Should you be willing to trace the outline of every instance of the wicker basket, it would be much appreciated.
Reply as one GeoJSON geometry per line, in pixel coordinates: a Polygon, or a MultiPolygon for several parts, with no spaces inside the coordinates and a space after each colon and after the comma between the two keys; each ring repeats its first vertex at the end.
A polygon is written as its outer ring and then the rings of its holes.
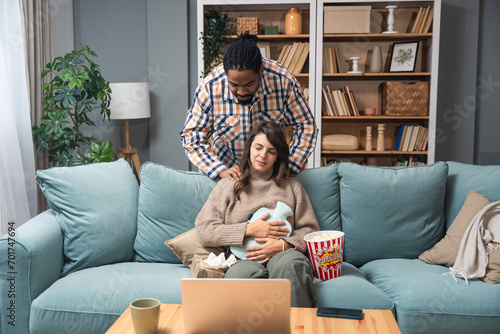
{"type": "Polygon", "coordinates": [[[382,99],[383,107],[383,114],[388,115],[429,115],[429,82],[422,81],[420,82],[411,83],[393,82],[387,82],[383,83],[383,101],[382,99]]]}
{"type": "Polygon", "coordinates": [[[352,135],[338,134],[332,135],[327,135],[322,138],[322,149],[325,150],[348,151],[357,150],[359,146],[358,138],[352,135]]]}
{"type": "Polygon", "coordinates": [[[237,20],[237,34],[240,34],[246,32],[244,31],[249,31],[250,34],[258,35],[258,17],[238,17],[237,20]]]}

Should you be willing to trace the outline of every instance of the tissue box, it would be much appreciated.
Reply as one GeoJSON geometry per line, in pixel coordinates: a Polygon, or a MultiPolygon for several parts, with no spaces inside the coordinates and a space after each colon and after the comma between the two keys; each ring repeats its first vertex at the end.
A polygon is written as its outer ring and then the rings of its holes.
{"type": "Polygon", "coordinates": [[[324,7],[324,33],[370,33],[370,16],[371,6],[332,6],[328,7],[324,7]]]}
{"type": "Polygon", "coordinates": [[[201,260],[205,259],[207,257],[203,257],[199,255],[194,255],[192,263],[190,267],[190,272],[191,278],[224,278],[225,276],[224,270],[220,269],[209,269],[201,267],[201,260]]]}

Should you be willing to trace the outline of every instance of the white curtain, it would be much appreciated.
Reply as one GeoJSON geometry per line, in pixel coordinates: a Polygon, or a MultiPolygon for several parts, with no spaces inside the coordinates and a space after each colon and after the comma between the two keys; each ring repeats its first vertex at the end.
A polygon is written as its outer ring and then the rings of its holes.
{"type": "Polygon", "coordinates": [[[0,215],[1,231],[0,236],[6,234],[9,226],[17,228],[36,214],[36,192],[34,156],[31,128],[26,65],[25,40],[21,1],[0,1],[0,215]]]}

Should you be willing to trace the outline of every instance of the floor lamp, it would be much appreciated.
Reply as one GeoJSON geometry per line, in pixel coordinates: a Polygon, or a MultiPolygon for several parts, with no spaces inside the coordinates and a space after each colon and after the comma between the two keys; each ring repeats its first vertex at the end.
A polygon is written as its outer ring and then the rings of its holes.
{"type": "Polygon", "coordinates": [[[110,87],[112,91],[109,109],[110,109],[110,119],[117,120],[125,120],[125,133],[126,143],[125,148],[119,148],[119,158],[125,158],[132,166],[132,161],[136,172],[138,180],[140,181],[140,170],[141,164],[137,153],[137,149],[131,148],[129,138],[129,120],[131,119],[150,118],[151,115],[150,110],[149,87],[148,82],[136,82],[132,83],[110,83],[110,87]]]}

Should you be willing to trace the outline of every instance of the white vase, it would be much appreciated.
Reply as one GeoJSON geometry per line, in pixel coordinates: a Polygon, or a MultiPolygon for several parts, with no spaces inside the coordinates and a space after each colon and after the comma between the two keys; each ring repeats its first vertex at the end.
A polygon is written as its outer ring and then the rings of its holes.
{"type": "Polygon", "coordinates": [[[379,46],[374,46],[371,57],[370,67],[370,71],[373,73],[378,73],[382,72],[383,66],[382,56],[381,47],[379,46]]]}

